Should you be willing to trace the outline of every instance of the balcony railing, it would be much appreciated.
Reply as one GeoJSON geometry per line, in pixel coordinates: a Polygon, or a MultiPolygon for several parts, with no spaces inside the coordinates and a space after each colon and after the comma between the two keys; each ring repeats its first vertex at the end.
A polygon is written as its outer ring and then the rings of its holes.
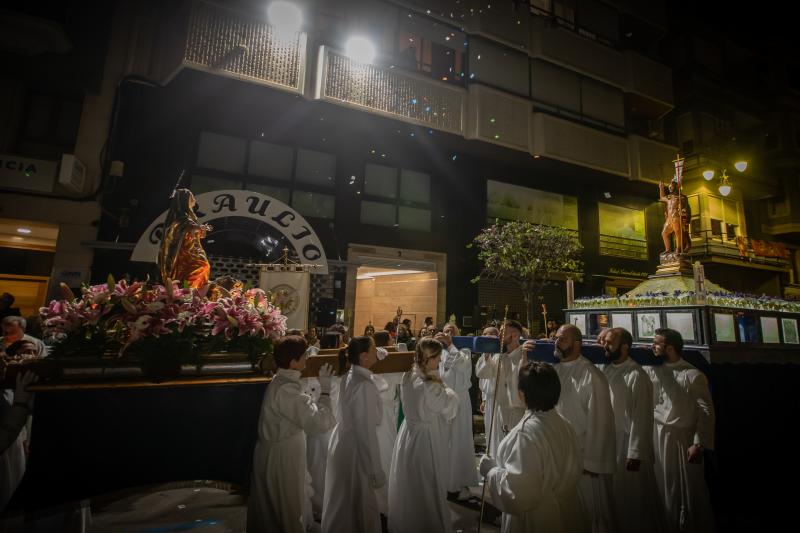
{"type": "Polygon", "coordinates": [[[705,257],[715,256],[723,258],[740,260],[743,264],[750,264],[777,267],[783,269],[792,269],[790,260],[779,257],[767,257],[756,255],[754,250],[748,238],[739,236],[730,239],[727,235],[713,234],[710,230],[692,232],[692,244],[689,254],[692,256],[705,257]]]}
{"type": "Polygon", "coordinates": [[[276,34],[275,29],[265,21],[236,11],[199,0],[191,3],[190,13],[181,63],[173,68],[188,67],[273,86],[298,93],[303,92],[306,56],[306,34],[301,32],[289,37],[281,37],[276,34]]]}
{"type": "Polygon", "coordinates": [[[641,260],[648,260],[648,255],[647,240],[633,239],[601,234],[600,235],[599,243],[600,245],[600,255],[620,257],[641,260]]]}
{"type": "Polygon", "coordinates": [[[383,68],[357,62],[327,47],[321,47],[318,78],[315,97],[348,106],[362,108],[408,122],[458,134],[463,134],[463,111],[466,92],[462,89],[394,69],[383,68]]]}

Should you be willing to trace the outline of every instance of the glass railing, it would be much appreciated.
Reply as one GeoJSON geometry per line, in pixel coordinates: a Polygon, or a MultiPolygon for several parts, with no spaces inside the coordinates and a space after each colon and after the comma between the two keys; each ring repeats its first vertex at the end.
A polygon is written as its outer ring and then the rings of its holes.
{"type": "Polygon", "coordinates": [[[689,254],[693,256],[716,256],[737,259],[749,263],[785,267],[790,267],[791,263],[788,257],[782,252],[788,253],[781,243],[768,243],[764,246],[754,247],[749,238],[742,236],[714,233],[708,230],[692,231],[691,237],[692,244],[689,254]]]}
{"type": "Polygon", "coordinates": [[[644,260],[648,260],[648,254],[647,241],[642,239],[634,239],[609,235],[600,234],[599,242],[600,248],[600,255],[620,257],[633,259],[644,260]]]}

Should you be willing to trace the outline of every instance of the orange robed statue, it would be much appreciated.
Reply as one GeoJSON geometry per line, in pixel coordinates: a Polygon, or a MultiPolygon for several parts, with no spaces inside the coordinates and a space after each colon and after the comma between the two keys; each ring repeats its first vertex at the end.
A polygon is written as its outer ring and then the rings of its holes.
{"type": "Polygon", "coordinates": [[[672,250],[670,236],[674,235],[676,240],[675,253],[684,253],[688,252],[691,246],[691,237],[688,230],[691,217],[691,213],[687,197],[677,191],[677,182],[674,180],[668,184],[668,193],[665,194],[663,182],[659,182],[659,200],[665,204],[664,208],[665,222],[662,233],[666,254],[670,254],[672,250]]]}
{"type": "Polygon", "coordinates": [[[158,265],[163,281],[170,279],[177,281],[181,284],[188,283],[189,287],[200,288],[208,284],[210,272],[210,264],[200,241],[213,229],[208,224],[200,224],[194,211],[196,200],[189,189],[176,189],[173,193],[169,210],[166,217],[161,245],[158,258],[158,265]]]}

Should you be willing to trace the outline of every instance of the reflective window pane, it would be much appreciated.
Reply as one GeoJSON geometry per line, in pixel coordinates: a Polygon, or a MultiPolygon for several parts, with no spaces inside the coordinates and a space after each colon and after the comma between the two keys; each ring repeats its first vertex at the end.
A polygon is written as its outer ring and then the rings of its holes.
{"type": "Polygon", "coordinates": [[[396,221],[396,207],[394,204],[366,201],[361,201],[361,223],[366,224],[370,224],[382,226],[394,226],[396,221]]]}
{"type": "Polygon", "coordinates": [[[264,142],[254,141],[250,143],[250,150],[248,166],[248,174],[261,176],[288,181],[291,181],[294,148],[264,142]]]}
{"type": "Polygon", "coordinates": [[[197,164],[202,167],[234,173],[243,173],[244,168],[246,145],[246,141],[243,139],[207,132],[202,132],[200,138],[197,164]]]}
{"type": "Polygon", "coordinates": [[[333,187],[335,182],[335,156],[326,153],[309,150],[299,149],[297,153],[297,160],[295,178],[297,182],[305,183],[325,187],[333,187]]]}
{"type": "Polygon", "coordinates": [[[295,190],[292,197],[292,207],[298,211],[303,216],[315,217],[333,219],[335,212],[335,197],[331,195],[295,190]]]}
{"type": "Polygon", "coordinates": [[[194,195],[198,195],[207,192],[221,190],[227,190],[231,189],[238,190],[242,189],[242,182],[240,181],[210,176],[192,176],[191,181],[191,189],[194,195]]]}
{"type": "Polygon", "coordinates": [[[371,196],[375,196],[393,199],[397,198],[397,168],[371,164],[366,164],[365,175],[364,193],[371,196]]]}
{"type": "Polygon", "coordinates": [[[245,188],[245,189],[265,195],[276,199],[288,205],[290,197],[289,189],[275,186],[258,183],[248,183],[245,188]]]}
{"type": "Polygon", "coordinates": [[[431,223],[431,214],[430,210],[399,206],[399,227],[402,229],[424,231],[430,231],[431,223]]]}
{"type": "Polygon", "coordinates": [[[421,203],[430,203],[430,176],[425,174],[404,169],[401,172],[401,184],[400,193],[401,199],[421,203]]]}

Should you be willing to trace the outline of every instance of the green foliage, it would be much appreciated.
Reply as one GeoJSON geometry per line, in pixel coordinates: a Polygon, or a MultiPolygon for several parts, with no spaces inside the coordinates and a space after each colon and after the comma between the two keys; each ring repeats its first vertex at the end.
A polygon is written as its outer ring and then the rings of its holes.
{"type": "Polygon", "coordinates": [[[578,273],[583,265],[581,259],[582,246],[578,240],[576,233],[565,228],[539,225],[524,221],[502,221],[496,220],[494,224],[486,228],[473,240],[473,244],[478,250],[478,258],[484,264],[480,274],[471,281],[475,283],[481,279],[514,281],[523,292],[528,309],[528,324],[530,328],[533,304],[544,286],[555,273],[578,273]]]}

